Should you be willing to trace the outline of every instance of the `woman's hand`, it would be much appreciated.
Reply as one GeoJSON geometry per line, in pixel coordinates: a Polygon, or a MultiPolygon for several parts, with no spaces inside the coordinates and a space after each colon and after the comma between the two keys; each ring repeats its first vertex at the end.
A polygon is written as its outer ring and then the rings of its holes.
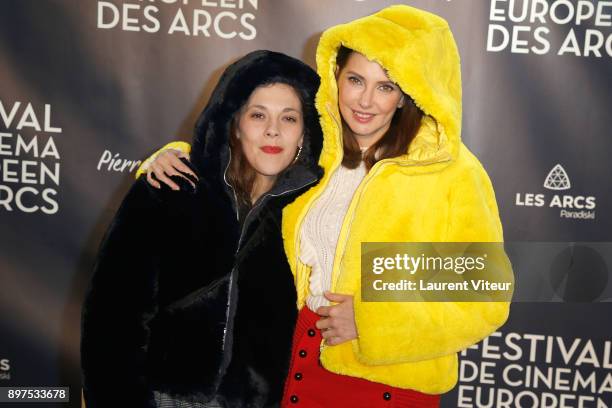
{"type": "Polygon", "coordinates": [[[173,149],[165,149],[159,153],[149,165],[147,169],[147,181],[153,186],[159,189],[161,185],[157,180],[164,183],[174,190],[180,190],[179,186],[168,177],[177,175],[186,178],[195,188],[193,181],[181,174],[181,172],[192,175],[196,179],[198,178],[191,169],[180,160],[182,158],[189,160],[189,155],[179,150],[173,149]],[[154,174],[157,179],[156,181],[153,176],[154,174]]]}
{"type": "Polygon", "coordinates": [[[353,304],[353,296],[333,293],[326,291],[323,295],[331,302],[337,303],[336,305],[319,307],[315,312],[323,318],[316,322],[316,327],[322,330],[322,336],[325,340],[327,345],[337,345],[357,338],[358,336],[355,320],[353,304]]]}

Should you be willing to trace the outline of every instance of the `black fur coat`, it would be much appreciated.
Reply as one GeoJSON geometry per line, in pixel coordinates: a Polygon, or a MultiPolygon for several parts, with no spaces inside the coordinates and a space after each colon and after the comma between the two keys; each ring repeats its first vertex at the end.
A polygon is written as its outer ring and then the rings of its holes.
{"type": "Polygon", "coordinates": [[[199,177],[194,190],[187,182],[175,179],[181,185],[181,192],[153,188],[142,178],[137,180],[123,201],[102,243],[92,282],[83,307],[81,352],[85,399],[88,408],[125,406],[136,407],[155,407],[154,391],[162,392],[183,400],[205,402],[215,398],[226,407],[270,407],[279,405],[289,364],[292,335],[297,315],[295,287],[283,248],[281,232],[282,208],[315,183],[322,174],[316,163],[321,149],[322,137],[313,103],[318,81],[316,74],[303,63],[278,53],[258,51],[241,58],[226,70],[196,125],[191,162],[199,177]],[[238,220],[234,193],[224,178],[229,159],[228,135],[230,119],[257,86],[280,81],[296,87],[302,95],[306,133],[300,160],[279,176],[274,187],[259,200],[244,219],[238,220]]]}

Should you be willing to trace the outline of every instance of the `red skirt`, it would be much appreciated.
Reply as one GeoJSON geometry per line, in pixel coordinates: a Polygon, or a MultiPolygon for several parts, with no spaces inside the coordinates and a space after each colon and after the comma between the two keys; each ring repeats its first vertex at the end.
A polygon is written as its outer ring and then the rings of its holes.
{"type": "Polygon", "coordinates": [[[305,306],[299,314],[293,341],[292,356],[289,375],[286,381],[282,407],[290,408],[294,407],[321,408],[375,408],[379,407],[412,408],[435,408],[439,407],[440,396],[424,394],[416,391],[398,388],[354,377],[332,373],[323,368],[319,361],[321,338],[321,332],[314,325],[321,318],[305,306]]]}

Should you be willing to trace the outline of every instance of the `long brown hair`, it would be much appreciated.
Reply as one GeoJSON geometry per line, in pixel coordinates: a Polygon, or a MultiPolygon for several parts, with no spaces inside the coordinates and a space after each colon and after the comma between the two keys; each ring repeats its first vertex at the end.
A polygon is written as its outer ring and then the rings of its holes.
{"type": "MultiPolygon", "coordinates": [[[[397,109],[392,118],[390,126],[383,136],[363,153],[362,153],[353,133],[342,117],[342,126],[343,150],[344,152],[342,165],[351,169],[358,167],[362,159],[365,163],[366,169],[369,171],[374,164],[380,160],[399,156],[407,153],[409,145],[416,135],[420,127],[422,118],[424,114],[422,110],[418,108],[410,96],[404,93],[404,103],[402,107],[397,109]]],[[[350,56],[355,51],[342,45],[338,51],[336,62],[338,69],[338,76],[347,63],[350,56]]]]}

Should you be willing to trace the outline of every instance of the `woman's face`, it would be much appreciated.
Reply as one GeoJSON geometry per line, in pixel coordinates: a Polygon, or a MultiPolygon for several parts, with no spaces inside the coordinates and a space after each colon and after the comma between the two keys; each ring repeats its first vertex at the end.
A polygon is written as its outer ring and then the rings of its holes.
{"type": "Polygon", "coordinates": [[[237,135],[243,151],[247,160],[255,170],[259,178],[265,178],[269,181],[275,180],[277,175],[288,167],[295,158],[298,147],[302,145],[304,129],[302,106],[296,92],[291,86],[279,83],[266,86],[262,86],[255,89],[242,109],[239,117],[237,135]]]}
{"type": "Polygon", "coordinates": [[[369,147],[378,141],[389,128],[396,109],[403,105],[403,95],[398,85],[390,80],[383,69],[378,63],[368,60],[362,53],[352,52],[348,58],[346,64],[338,74],[337,78],[339,93],[339,110],[344,120],[354,134],[360,147],[369,147]]]}

